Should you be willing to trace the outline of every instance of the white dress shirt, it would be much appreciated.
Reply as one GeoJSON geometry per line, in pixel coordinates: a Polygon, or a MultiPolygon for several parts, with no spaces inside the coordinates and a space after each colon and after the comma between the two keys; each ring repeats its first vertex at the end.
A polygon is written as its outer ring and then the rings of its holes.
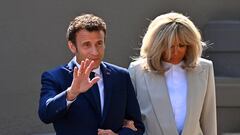
{"type": "MultiPolygon", "coordinates": [[[[99,76],[100,78],[101,79],[97,82],[99,89],[100,98],[101,108],[101,113],[103,113],[104,101],[104,86],[102,73],[100,69],[100,65],[99,67],[93,70],[92,72],[96,73],[95,74],[95,76],[99,76]]],[[[75,63],[78,68],[80,68],[80,64],[78,62],[77,64],[76,58],[75,56],[74,61],[75,63]]],[[[67,106],[68,106],[76,100],[70,101],[67,100],[67,106]]]]}
{"type": "Polygon", "coordinates": [[[183,62],[181,62],[178,64],[173,64],[165,62],[163,62],[164,67],[168,69],[165,73],[164,75],[165,75],[168,91],[172,106],[173,111],[175,118],[176,126],[179,134],[181,134],[182,131],[184,127],[185,117],[186,117],[187,97],[187,82],[186,71],[182,68],[183,62]]]}

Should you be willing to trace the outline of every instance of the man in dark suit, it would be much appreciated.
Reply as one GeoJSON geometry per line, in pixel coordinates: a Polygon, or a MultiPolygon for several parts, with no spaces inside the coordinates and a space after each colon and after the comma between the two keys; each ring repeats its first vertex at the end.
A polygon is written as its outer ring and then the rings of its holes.
{"type": "Polygon", "coordinates": [[[75,56],[68,64],[56,68],[43,73],[41,81],[42,86],[41,91],[39,105],[39,118],[45,123],[53,123],[57,135],[127,135],[143,134],[144,130],[144,126],[141,120],[141,116],[139,107],[129,75],[128,71],[125,69],[102,61],[104,55],[106,32],[106,24],[101,18],[91,14],[85,14],[75,18],[70,24],[67,33],[68,46],[70,50],[75,56]],[[126,119],[128,124],[123,124],[126,119]]]}

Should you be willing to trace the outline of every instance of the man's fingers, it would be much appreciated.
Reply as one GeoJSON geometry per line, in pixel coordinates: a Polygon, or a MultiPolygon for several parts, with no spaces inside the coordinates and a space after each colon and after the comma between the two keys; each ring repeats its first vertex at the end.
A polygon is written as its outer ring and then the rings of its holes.
{"type": "Polygon", "coordinates": [[[87,74],[86,73],[87,67],[89,66],[90,62],[90,61],[87,57],[84,61],[84,70],[82,71],[85,71],[81,73],[87,74]]]}
{"type": "Polygon", "coordinates": [[[84,70],[85,66],[84,61],[81,61],[80,69],[78,71],[78,75],[82,74],[83,73],[84,73],[85,68],[84,70]]]}
{"type": "Polygon", "coordinates": [[[74,68],[74,70],[73,77],[76,78],[78,74],[78,69],[76,65],[74,68]]]}
{"type": "Polygon", "coordinates": [[[80,68],[78,70],[77,74],[75,74],[75,76],[78,75],[76,76],[83,75],[89,76],[90,73],[93,69],[94,65],[94,61],[90,61],[89,59],[84,59],[86,60],[81,61],[80,68]]]}
{"type": "Polygon", "coordinates": [[[107,135],[109,131],[107,130],[102,129],[98,129],[98,135],[107,135]]]}
{"type": "Polygon", "coordinates": [[[100,80],[100,77],[97,76],[95,77],[90,81],[91,85],[94,85],[96,83],[98,83],[96,82],[100,80]]]}
{"type": "Polygon", "coordinates": [[[95,61],[91,61],[89,65],[86,67],[85,74],[89,75],[92,70],[93,70],[94,62],[95,61]]]}
{"type": "Polygon", "coordinates": [[[98,135],[100,135],[104,134],[104,130],[102,129],[98,129],[98,135]]]}
{"type": "Polygon", "coordinates": [[[102,129],[98,129],[98,135],[118,135],[111,130],[109,129],[104,130],[102,129]]]}
{"type": "Polygon", "coordinates": [[[86,69],[89,65],[91,61],[87,58],[85,60],[85,71],[86,69]]]}

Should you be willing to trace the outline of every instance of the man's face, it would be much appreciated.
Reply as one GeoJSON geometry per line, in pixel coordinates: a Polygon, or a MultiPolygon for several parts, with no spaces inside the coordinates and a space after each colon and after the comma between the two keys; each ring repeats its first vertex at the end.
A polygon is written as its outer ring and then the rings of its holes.
{"type": "Polygon", "coordinates": [[[90,32],[86,30],[83,29],[76,33],[76,42],[75,46],[71,41],[68,41],[68,44],[69,48],[73,54],[75,54],[78,63],[80,64],[82,60],[84,60],[87,58],[94,61],[94,69],[98,67],[100,64],[104,56],[105,46],[104,42],[105,44],[104,37],[105,35],[103,31],[94,31],[90,32]]]}

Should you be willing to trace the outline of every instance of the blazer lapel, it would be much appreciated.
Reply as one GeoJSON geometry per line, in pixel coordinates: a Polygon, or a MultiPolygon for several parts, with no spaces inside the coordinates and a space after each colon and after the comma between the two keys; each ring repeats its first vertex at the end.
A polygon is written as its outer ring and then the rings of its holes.
{"type": "Polygon", "coordinates": [[[204,82],[206,81],[204,76],[205,70],[201,67],[195,67],[197,68],[189,71],[187,71],[188,87],[187,104],[187,109],[185,121],[184,128],[182,132],[182,135],[187,135],[192,133],[194,131],[190,131],[193,130],[188,126],[191,126],[191,122],[196,120],[193,119],[197,119],[197,118],[193,116],[195,111],[194,111],[196,107],[201,107],[199,106],[201,95],[200,97],[203,88],[202,87],[204,86],[204,82]]]}
{"type": "Polygon", "coordinates": [[[150,72],[146,72],[145,71],[144,76],[148,90],[148,92],[150,96],[153,108],[154,111],[158,120],[159,126],[160,127],[162,128],[163,134],[172,135],[178,135],[174,117],[171,103],[166,84],[164,77],[165,76],[160,75],[150,72]]]}
{"type": "Polygon", "coordinates": [[[101,71],[103,76],[104,90],[104,105],[103,109],[102,120],[101,125],[103,124],[109,111],[111,99],[112,91],[111,70],[107,68],[107,66],[102,62],[100,66],[101,71]]]}

